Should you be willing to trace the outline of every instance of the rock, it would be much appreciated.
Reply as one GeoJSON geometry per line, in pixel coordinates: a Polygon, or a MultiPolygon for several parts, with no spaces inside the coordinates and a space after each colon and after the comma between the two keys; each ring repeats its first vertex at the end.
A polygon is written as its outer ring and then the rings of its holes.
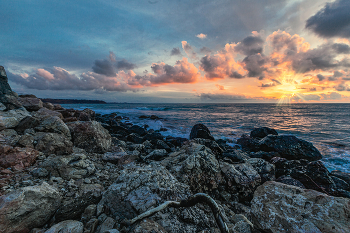
{"type": "Polygon", "coordinates": [[[109,217],[107,217],[99,227],[97,230],[97,233],[104,233],[109,230],[113,229],[116,223],[116,222],[113,218],[109,217]]]}
{"type": "Polygon", "coordinates": [[[310,143],[306,141],[297,138],[297,137],[288,135],[284,136],[268,135],[259,141],[260,150],[268,152],[273,151],[277,152],[284,158],[291,160],[306,159],[310,161],[321,160],[322,156],[318,150],[310,143]]]}
{"type": "Polygon", "coordinates": [[[255,138],[253,138],[245,134],[244,134],[237,140],[237,144],[241,145],[242,149],[246,151],[249,151],[256,152],[260,150],[259,143],[259,139],[255,138]]]}
{"type": "Polygon", "coordinates": [[[119,150],[114,152],[107,152],[102,156],[102,160],[106,161],[107,162],[118,164],[120,164],[125,160],[128,155],[122,148],[119,148],[119,150]]]}
{"type": "Polygon", "coordinates": [[[60,221],[64,220],[75,219],[81,218],[80,217],[86,208],[86,207],[92,204],[97,204],[101,199],[104,188],[99,184],[84,184],[76,191],[74,196],[70,198],[65,198],[62,203],[62,204],[55,214],[55,219],[60,221]]]}
{"type": "Polygon", "coordinates": [[[159,133],[154,132],[146,134],[143,138],[143,142],[144,141],[148,140],[149,141],[153,144],[156,144],[157,140],[163,140],[163,136],[159,133]]]}
{"type": "Polygon", "coordinates": [[[269,163],[262,159],[256,158],[252,158],[247,160],[247,162],[251,164],[261,177],[261,183],[263,183],[267,181],[275,180],[275,167],[274,165],[269,163]]]}
{"type": "Polygon", "coordinates": [[[164,149],[156,149],[154,150],[146,156],[142,158],[145,160],[154,160],[158,161],[163,159],[164,158],[168,155],[167,151],[164,149]]]}
{"type": "Polygon", "coordinates": [[[335,176],[345,181],[350,185],[350,173],[347,173],[336,170],[335,170],[330,173],[332,174],[330,175],[335,176]]]}
{"type": "Polygon", "coordinates": [[[273,129],[266,127],[263,127],[259,128],[255,128],[255,129],[251,131],[250,136],[250,137],[255,138],[263,138],[268,135],[270,134],[274,135],[278,135],[277,131],[274,129],[273,129]]]}
{"type": "Polygon", "coordinates": [[[202,138],[207,139],[214,140],[214,137],[211,135],[209,130],[205,125],[201,124],[197,124],[193,126],[190,133],[190,140],[196,138],[202,138]]]}
{"type": "Polygon", "coordinates": [[[96,216],[96,212],[97,206],[94,204],[90,204],[92,205],[87,206],[84,211],[84,212],[81,217],[81,221],[84,223],[86,223],[95,216],[96,216]]]}
{"type": "Polygon", "coordinates": [[[5,111],[6,110],[6,106],[2,103],[0,101],[0,111],[5,111]]]}
{"type": "Polygon", "coordinates": [[[32,177],[41,178],[46,177],[50,174],[49,173],[45,168],[35,168],[35,169],[31,171],[31,174],[34,176],[32,177]]]}
{"type": "Polygon", "coordinates": [[[6,72],[3,66],[0,66],[0,101],[6,108],[6,110],[11,110],[16,108],[20,108],[21,106],[17,98],[17,94],[14,92],[12,90],[8,83],[8,79],[6,73],[6,72]]]}
{"type": "Polygon", "coordinates": [[[342,179],[339,178],[335,176],[331,176],[331,177],[335,184],[338,190],[340,189],[350,191],[350,187],[349,183],[348,183],[342,179]]]}
{"type": "Polygon", "coordinates": [[[56,224],[49,229],[50,230],[45,231],[45,233],[83,233],[84,229],[83,223],[73,220],[67,220],[56,224]]]}
{"type": "Polygon", "coordinates": [[[231,164],[224,162],[220,163],[221,172],[222,171],[227,182],[228,191],[233,194],[238,194],[238,199],[239,197],[240,202],[249,202],[253,198],[253,194],[255,190],[261,183],[261,178],[258,173],[250,163],[231,164]]]}
{"type": "Polygon", "coordinates": [[[157,140],[156,144],[156,148],[159,149],[164,149],[168,152],[171,152],[172,151],[170,147],[162,140],[157,140]]]}
{"type": "Polygon", "coordinates": [[[274,157],[280,157],[280,154],[277,152],[269,152],[260,151],[256,152],[250,152],[249,157],[254,158],[261,158],[267,161],[269,161],[274,157]]]}
{"type": "Polygon", "coordinates": [[[53,104],[54,106],[54,110],[64,110],[64,108],[59,104],[53,104]]]}
{"type": "Polygon", "coordinates": [[[40,99],[36,98],[25,97],[23,98],[18,98],[19,101],[23,106],[26,110],[31,111],[37,111],[41,108],[43,107],[43,103],[40,99]]]}
{"type": "Polygon", "coordinates": [[[0,130],[8,128],[14,128],[19,124],[21,120],[30,115],[28,111],[23,108],[19,108],[15,109],[7,111],[0,111],[0,130]]]}
{"type": "Polygon", "coordinates": [[[246,162],[249,158],[248,154],[240,150],[231,149],[224,152],[223,151],[222,157],[223,161],[233,164],[238,163],[242,163],[246,162]]]}
{"type": "Polygon", "coordinates": [[[41,120],[43,120],[49,117],[57,116],[58,117],[61,119],[63,119],[63,118],[62,114],[56,111],[53,111],[48,109],[44,107],[35,112],[32,112],[32,116],[41,120]]]}
{"type": "Polygon", "coordinates": [[[50,110],[55,110],[55,108],[53,104],[48,102],[43,102],[43,107],[44,107],[50,110]]]}
{"type": "Polygon", "coordinates": [[[70,131],[68,127],[60,118],[56,116],[51,116],[53,117],[48,117],[41,122],[36,128],[35,126],[35,130],[41,132],[48,132],[52,133],[63,134],[66,138],[70,139],[71,137],[70,131]]]}
{"type": "Polygon", "coordinates": [[[65,123],[77,121],[79,120],[75,117],[66,117],[68,118],[64,118],[63,120],[65,123]]]}
{"type": "Polygon", "coordinates": [[[38,136],[36,136],[38,141],[35,147],[35,149],[45,153],[48,154],[55,154],[59,155],[68,154],[72,153],[73,149],[73,143],[67,138],[61,134],[53,133],[43,133],[39,132],[38,136]]]}
{"type": "Polygon", "coordinates": [[[224,150],[218,145],[218,143],[212,140],[208,139],[199,138],[195,138],[191,140],[198,144],[204,145],[212,150],[213,153],[218,157],[222,155],[224,150]]]}
{"type": "Polygon", "coordinates": [[[30,116],[25,116],[27,117],[23,118],[15,128],[15,129],[19,134],[23,134],[26,129],[34,128],[40,124],[39,118],[38,120],[37,118],[30,116]]]}
{"type": "Polygon", "coordinates": [[[108,151],[111,147],[111,137],[107,130],[103,128],[99,122],[93,121],[90,122],[88,121],[85,122],[78,121],[74,122],[68,123],[67,124],[71,132],[73,142],[75,146],[84,149],[88,152],[99,153],[104,153],[108,151]]]}
{"type": "Polygon", "coordinates": [[[164,166],[181,182],[188,184],[193,192],[208,192],[218,188],[219,184],[224,184],[224,180],[221,175],[220,166],[215,156],[210,149],[203,145],[197,144],[192,142],[188,145],[182,147],[180,151],[172,153],[160,163],[164,166]]]}
{"type": "Polygon", "coordinates": [[[15,148],[5,145],[0,145],[0,166],[4,168],[14,167],[17,170],[22,170],[27,167],[31,166],[35,161],[38,156],[39,152],[31,148],[25,148],[13,147],[15,148]]]}
{"type": "Polygon", "coordinates": [[[34,144],[33,146],[34,141],[34,137],[30,135],[22,135],[17,142],[17,145],[21,147],[27,147],[34,148],[34,144]]]}
{"type": "Polygon", "coordinates": [[[60,205],[61,201],[61,197],[56,189],[44,182],[42,185],[34,186],[30,186],[16,190],[12,192],[0,197],[0,233],[11,233],[18,232],[29,233],[31,229],[38,227],[42,227],[53,215],[60,205]]]}
{"type": "MultiPolygon", "coordinates": [[[[137,215],[157,206],[168,200],[179,200],[187,198],[191,194],[188,186],[179,182],[162,166],[152,163],[153,164],[142,166],[136,166],[132,164],[126,166],[114,184],[112,184],[104,194],[96,209],[102,209],[104,208],[109,210],[109,217],[113,218],[119,223],[125,218],[131,219],[137,215]]],[[[195,232],[212,227],[216,225],[214,220],[201,209],[196,206],[191,208],[181,209],[167,208],[149,218],[164,227],[167,232],[195,232]]]]}
{"type": "Polygon", "coordinates": [[[258,187],[255,193],[252,202],[252,213],[256,222],[252,223],[261,229],[270,232],[350,232],[350,226],[349,222],[350,214],[350,199],[330,196],[313,190],[306,190],[293,186],[287,185],[277,182],[269,181],[258,187]]]}
{"type": "Polygon", "coordinates": [[[137,125],[133,125],[133,126],[129,128],[129,132],[130,131],[139,135],[139,136],[143,136],[147,134],[147,132],[144,128],[137,125]]]}
{"type": "Polygon", "coordinates": [[[305,189],[305,186],[299,181],[295,179],[294,179],[288,175],[289,176],[282,176],[277,179],[276,182],[278,182],[289,185],[295,186],[300,188],[305,189]]]}
{"type": "Polygon", "coordinates": [[[82,112],[88,115],[88,117],[91,121],[95,121],[96,114],[95,111],[94,111],[90,109],[87,108],[82,111],[82,112]]]}
{"type": "Polygon", "coordinates": [[[137,144],[141,144],[143,142],[143,138],[139,136],[135,133],[130,133],[132,134],[129,134],[126,138],[127,141],[132,142],[137,144]]]}
{"type": "Polygon", "coordinates": [[[167,233],[167,231],[160,225],[156,222],[146,218],[146,219],[143,220],[137,223],[133,226],[129,232],[130,233],[167,233]]]}

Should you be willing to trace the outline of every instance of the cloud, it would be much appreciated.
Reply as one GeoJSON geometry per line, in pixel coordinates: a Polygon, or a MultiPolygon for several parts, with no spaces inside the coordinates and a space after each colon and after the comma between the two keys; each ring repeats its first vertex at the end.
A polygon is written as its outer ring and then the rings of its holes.
{"type": "Polygon", "coordinates": [[[221,101],[225,102],[236,101],[256,100],[256,99],[237,94],[238,95],[220,94],[202,93],[196,94],[196,96],[200,98],[203,101],[221,101]]]}
{"type": "Polygon", "coordinates": [[[215,86],[220,90],[225,90],[224,86],[222,85],[216,84],[215,86]]]}
{"type": "Polygon", "coordinates": [[[309,18],[306,22],[306,28],[311,30],[318,35],[326,38],[335,37],[341,37],[350,38],[350,0],[338,0],[330,3],[326,3],[325,7],[318,12],[313,16],[309,18]]]}
{"type": "Polygon", "coordinates": [[[335,86],[334,89],[338,91],[350,91],[350,87],[347,85],[343,84],[339,84],[335,86]]]}
{"type": "Polygon", "coordinates": [[[200,52],[205,54],[209,54],[213,51],[212,50],[206,47],[202,47],[200,50],[200,52]]]}
{"type": "Polygon", "coordinates": [[[292,97],[292,99],[297,101],[300,100],[308,101],[312,100],[317,101],[321,99],[321,96],[320,95],[312,94],[307,94],[297,93],[296,95],[292,97]]]}
{"type": "Polygon", "coordinates": [[[181,44],[182,42],[182,47],[189,58],[196,59],[197,57],[196,51],[195,53],[194,50],[187,41],[182,41],[181,44]]]}
{"type": "Polygon", "coordinates": [[[337,52],[335,53],[342,54],[350,54],[350,46],[348,44],[342,43],[334,43],[332,46],[332,48],[337,52]]]}
{"type": "Polygon", "coordinates": [[[239,53],[243,54],[247,56],[256,54],[261,53],[263,52],[263,48],[264,40],[258,35],[253,35],[245,38],[235,46],[234,45],[234,50],[239,53]]]}
{"type": "Polygon", "coordinates": [[[122,59],[122,60],[116,62],[116,68],[119,70],[131,70],[137,67],[136,66],[136,65],[132,63],[127,61],[126,59],[122,59]]]}
{"type": "Polygon", "coordinates": [[[181,55],[181,53],[179,48],[173,48],[171,51],[170,56],[177,55],[181,55]]]}
{"type": "Polygon", "coordinates": [[[320,82],[324,80],[326,77],[321,74],[317,74],[317,77],[320,82]]]}
{"type": "Polygon", "coordinates": [[[340,100],[342,97],[342,95],[336,92],[330,92],[332,93],[324,94],[320,94],[324,100],[340,100]]]}
{"type": "Polygon", "coordinates": [[[195,36],[199,38],[201,39],[203,39],[207,38],[207,35],[202,33],[199,34],[195,36]]]}
{"type": "Polygon", "coordinates": [[[104,75],[112,77],[115,77],[116,75],[115,67],[114,66],[110,60],[105,59],[103,60],[95,60],[92,69],[95,73],[104,75]]]}

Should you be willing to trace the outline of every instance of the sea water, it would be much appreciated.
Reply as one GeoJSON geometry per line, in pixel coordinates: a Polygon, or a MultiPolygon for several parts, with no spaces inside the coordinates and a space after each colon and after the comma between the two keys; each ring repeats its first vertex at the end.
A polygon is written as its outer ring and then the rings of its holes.
{"type": "Polygon", "coordinates": [[[321,152],[324,158],[322,160],[329,170],[339,170],[350,173],[350,104],[293,104],[287,105],[265,104],[136,104],[124,103],[122,104],[78,104],[61,105],[66,108],[72,108],[81,110],[85,108],[89,108],[100,114],[116,113],[121,116],[129,117],[128,121],[134,124],[142,126],[146,124],[151,128],[157,130],[161,128],[166,128],[169,130],[161,133],[165,136],[171,136],[188,138],[193,125],[201,123],[207,126],[215,138],[228,140],[231,145],[234,145],[236,141],[243,134],[249,134],[252,129],[259,127],[268,127],[276,129],[280,135],[293,135],[310,142],[321,152]],[[162,118],[158,120],[140,119],[140,115],[155,115],[162,118]]]}

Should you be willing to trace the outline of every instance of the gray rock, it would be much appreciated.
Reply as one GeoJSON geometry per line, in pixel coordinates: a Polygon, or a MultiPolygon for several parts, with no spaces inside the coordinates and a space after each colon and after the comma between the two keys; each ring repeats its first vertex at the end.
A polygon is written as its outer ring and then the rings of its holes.
{"type": "Polygon", "coordinates": [[[34,137],[30,135],[22,135],[17,142],[17,145],[21,147],[27,147],[34,148],[34,144],[33,146],[34,141],[34,137]]]}
{"type": "Polygon", "coordinates": [[[73,142],[75,146],[84,149],[88,152],[100,153],[104,153],[108,151],[111,147],[111,137],[109,133],[106,129],[102,127],[100,123],[95,121],[77,121],[68,123],[67,124],[71,133],[73,142]]]}
{"type": "Polygon", "coordinates": [[[113,229],[116,223],[116,222],[113,218],[109,217],[107,217],[99,227],[97,230],[97,233],[104,233],[109,230],[113,229]]]}
{"type": "Polygon", "coordinates": [[[277,131],[274,129],[266,127],[262,127],[260,128],[255,128],[255,129],[251,131],[250,136],[250,137],[255,138],[263,138],[268,135],[270,134],[274,135],[278,135],[277,131]]]}
{"type": "Polygon", "coordinates": [[[40,124],[39,118],[38,120],[37,118],[30,116],[26,116],[26,117],[22,119],[16,127],[15,130],[20,134],[24,134],[24,133],[27,129],[31,129],[34,128],[40,124]]]}
{"type": "Polygon", "coordinates": [[[6,72],[3,66],[0,66],[0,101],[6,108],[6,110],[10,110],[21,107],[21,105],[19,102],[17,98],[18,97],[16,93],[12,91],[12,90],[8,83],[8,79],[6,73],[6,72]]]}
{"type": "Polygon", "coordinates": [[[49,117],[56,116],[60,118],[60,119],[64,119],[63,118],[62,114],[56,111],[50,110],[44,107],[42,108],[41,108],[37,111],[36,112],[32,112],[32,116],[41,120],[43,120],[49,117]]]}
{"type": "Polygon", "coordinates": [[[257,188],[252,201],[252,213],[256,222],[252,223],[263,230],[271,232],[350,232],[350,222],[349,224],[350,213],[349,209],[350,205],[350,199],[330,196],[313,190],[303,189],[293,186],[286,185],[278,182],[268,181],[257,188]]]}
{"type": "Polygon", "coordinates": [[[20,122],[23,119],[27,116],[31,115],[30,114],[26,109],[22,108],[17,108],[19,109],[15,109],[7,111],[0,111],[0,130],[8,128],[15,128],[20,122]]]}
{"type": "Polygon", "coordinates": [[[73,149],[73,143],[67,138],[64,135],[55,133],[45,133],[39,132],[34,138],[37,142],[35,149],[48,154],[55,154],[59,155],[68,154],[72,153],[73,149]]]}
{"type": "Polygon", "coordinates": [[[3,233],[22,232],[29,233],[32,228],[41,227],[51,218],[60,205],[61,201],[61,197],[56,189],[44,182],[42,185],[34,186],[29,186],[12,192],[6,195],[0,197],[0,232],[3,233]]]}
{"type": "Polygon", "coordinates": [[[52,116],[45,119],[36,127],[35,128],[36,131],[42,132],[46,132],[62,134],[67,138],[70,139],[71,137],[70,131],[68,127],[60,118],[56,116],[52,116]]]}
{"type": "Polygon", "coordinates": [[[37,111],[41,108],[43,107],[43,103],[39,98],[35,98],[26,97],[22,98],[18,98],[19,101],[23,106],[25,108],[29,111],[37,111]]]}
{"type": "Polygon", "coordinates": [[[167,233],[167,231],[160,225],[156,222],[149,219],[145,219],[135,224],[129,232],[130,233],[151,233],[149,232],[156,233],[167,233]]]}
{"type": "Polygon", "coordinates": [[[50,110],[55,110],[55,108],[53,104],[52,103],[45,102],[43,103],[43,107],[44,107],[50,110]]]}
{"type": "Polygon", "coordinates": [[[67,220],[56,224],[49,229],[50,230],[45,231],[45,233],[83,233],[84,229],[83,223],[73,220],[67,220]]]}
{"type": "Polygon", "coordinates": [[[263,159],[256,158],[252,158],[247,160],[247,162],[251,164],[261,177],[261,183],[263,183],[267,181],[275,180],[275,167],[274,165],[267,162],[263,159]]]}
{"type": "Polygon", "coordinates": [[[168,155],[167,151],[164,149],[156,149],[154,150],[146,156],[142,158],[145,160],[149,159],[152,160],[156,160],[158,161],[164,158],[168,155]]]}
{"type": "Polygon", "coordinates": [[[33,176],[39,178],[46,177],[50,174],[49,173],[45,168],[37,168],[33,170],[32,169],[31,173],[33,176]]]}
{"type": "Polygon", "coordinates": [[[211,134],[209,130],[205,125],[201,124],[197,124],[193,126],[190,133],[189,139],[200,138],[214,140],[214,138],[211,134]]]}

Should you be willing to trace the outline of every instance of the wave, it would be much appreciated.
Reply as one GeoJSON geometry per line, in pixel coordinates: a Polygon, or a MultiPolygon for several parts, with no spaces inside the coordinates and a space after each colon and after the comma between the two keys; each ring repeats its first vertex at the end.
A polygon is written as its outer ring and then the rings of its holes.
{"type": "Polygon", "coordinates": [[[157,111],[166,111],[171,110],[174,108],[166,107],[136,107],[136,109],[140,110],[144,110],[148,111],[146,110],[157,111]]]}

